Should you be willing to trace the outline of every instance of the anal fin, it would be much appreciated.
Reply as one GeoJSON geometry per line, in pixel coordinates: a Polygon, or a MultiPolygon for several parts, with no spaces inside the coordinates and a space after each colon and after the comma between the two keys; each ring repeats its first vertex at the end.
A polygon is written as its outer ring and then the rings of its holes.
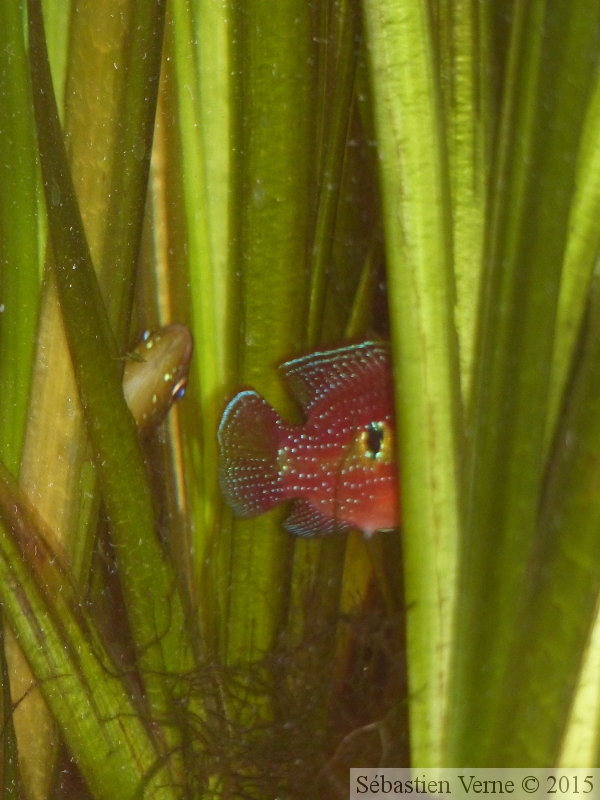
{"type": "Polygon", "coordinates": [[[291,512],[284,522],[283,527],[291,533],[295,535],[304,537],[319,536],[335,533],[342,533],[350,530],[349,526],[337,519],[326,516],[318,510],[306,500],[303,499],[294,501],[291,512]]]}

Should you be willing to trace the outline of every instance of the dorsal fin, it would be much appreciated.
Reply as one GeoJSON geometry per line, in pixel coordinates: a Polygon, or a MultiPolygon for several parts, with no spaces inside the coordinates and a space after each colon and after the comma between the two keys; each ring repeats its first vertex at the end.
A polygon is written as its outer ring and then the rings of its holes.
{"type": "Polygon", "coordinates": [[[384,342],[366,342],[332,350],[314,353],[283,363],[280,368],[291,392],[304,411],[308,412],[315,403],[333,390],[342,389],[347,382],[353,381],[359,376],[367,377],[380,371],[383,366],[387,367],[390,361],[389,345],[384,342]]]}

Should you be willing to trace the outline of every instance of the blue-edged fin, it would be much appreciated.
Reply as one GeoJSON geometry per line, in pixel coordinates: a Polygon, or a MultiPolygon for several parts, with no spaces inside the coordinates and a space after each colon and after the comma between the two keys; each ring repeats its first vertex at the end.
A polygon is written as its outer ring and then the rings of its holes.
{"type": "Polygon", "coordinates": [[[249,389],[239,393],[233,398],[224,411],[218,431],[218,439],[220,448],[219,471],[219,481],[223,495],[235,514],[242,517],[252,517],[266,512],[283,500],[283,488],[277,462],[281,423],[279,416],[259,394],[249,389]]]}
{"type": "Polygon", "coordinates": [[[306,500],[298,500],[293,503],[291,512],[284,522],[283,527],[291,533],[298,536],[307,537],[325,535],[337,532],[341,533],[351,530],[346,524],[335,519],[332,519],[323,515],[306,500]]]}
{"type": "Polygon", "coordinates": [[[293,395],[306,413],[314,404],[331,392],[343,390],[346,385],[355,386],[358,377],[368,382],[371,378],[379,381],[382,373],[382,366],[388,367],[390,363],[390,353],[388,344],[384,342],[366,342],[333,350],[313,353],[284,363],[280,368],[293,395]]]}

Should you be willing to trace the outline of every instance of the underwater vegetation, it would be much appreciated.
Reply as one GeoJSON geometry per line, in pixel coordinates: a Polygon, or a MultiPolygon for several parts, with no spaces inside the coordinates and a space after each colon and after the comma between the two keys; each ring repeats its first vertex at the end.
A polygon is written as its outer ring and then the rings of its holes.
{"type": "Polygon", "coordinates": [[[345,798],[349,766],[594,766],[598,760],[600,707],[597,607],[600,588],[600,413],[598,252],[600,244],[600,86],[598,79],[600,0],[465,0],[284,0],[113,0],[4,0],[0,5],[0,585],[3,718],[0,785],[7,798],[345,798]]]}

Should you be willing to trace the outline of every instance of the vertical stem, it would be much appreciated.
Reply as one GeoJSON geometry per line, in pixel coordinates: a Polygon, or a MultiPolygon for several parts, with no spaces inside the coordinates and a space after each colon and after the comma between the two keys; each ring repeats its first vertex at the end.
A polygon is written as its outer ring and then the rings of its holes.
{"type": "Polygon", "coordinates": [[[446,762],[445,721],[447,711],[449,663],[455,596],[456,556],[460,519],[459,455],[460,447],[460,398],[458,356],[453,318],[454,302],[450,221],[450,204],[436,72],[437,64],[433,46],[428,4],[417,0],[364,0],[379,151],[386,234],[393,347],[397,366],[397,416],[402,479],[402,507],[406,592],[412,764],[432,767],[446,762]]]}

